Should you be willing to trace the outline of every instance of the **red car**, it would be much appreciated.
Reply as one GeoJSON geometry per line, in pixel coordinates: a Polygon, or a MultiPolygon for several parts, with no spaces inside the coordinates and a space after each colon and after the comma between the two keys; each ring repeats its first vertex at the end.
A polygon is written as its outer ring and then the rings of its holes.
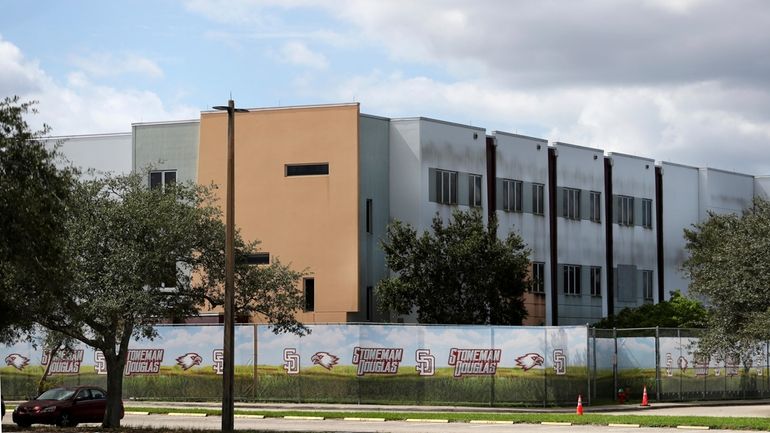
{"type": "MultiPolygon", "coordinates": [[[[73,427],[82,422],[102,422],[105,415],[107,394],[104,389],[94,386],[77,386],[79,387],[53,388],[43,393],[34,399],[20,404],[15,408],[12,414],[13,422],[20,427],[28,427],[33,423],[46,424],[54,424],[64,427],[73,427]]],[[[121,420],[124,416],[122,401],[121,403],[121,420]]]]}

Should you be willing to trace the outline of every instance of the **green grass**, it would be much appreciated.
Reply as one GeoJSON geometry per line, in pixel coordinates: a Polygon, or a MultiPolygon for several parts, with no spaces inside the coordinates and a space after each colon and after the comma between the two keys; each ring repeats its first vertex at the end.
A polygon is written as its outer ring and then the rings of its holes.
{"type": "MultiPolygon", "coordinates": [[[[587,414],[580,416],[572,414],[516,413],[441,412],[345,411],[237,410],[235,414],[263,415],[268,418],[290,416],[320,416],[330,419],[339,419],[347,417],[382,418],[392,421],[404,420],[409,418],[436,419],[447,419],[451,422],[468,422],[472,420],[484,420],[511,421],[515,423],[538,424],[542,422],[570,422],[574,424],[599,425],[606,425],[610,423],[636,424],[649,427],[675,427],[679,425],[690,425],[707,426],[713,429],[759,430],[770,431],[770,419],[758,417],[728,417],[682,416],[628,415],[587,414]]],[[[216,416],[222,415],[220,410],[195,408],[175,409],[152,407],[127,407],[126,410],[150,412],[152,414],[164,414],[170,412],[203,413],[216,416]]]]}

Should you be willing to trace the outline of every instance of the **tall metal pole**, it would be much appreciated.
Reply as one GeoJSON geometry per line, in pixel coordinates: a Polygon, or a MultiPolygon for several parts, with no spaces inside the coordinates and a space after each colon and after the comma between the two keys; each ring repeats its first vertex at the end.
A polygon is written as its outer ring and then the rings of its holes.
{"type": "Polygon", "coordinates": [[[228,121],[227,185],[226,210],[226,238],[225,242],[226,258],[226,269],[224,319],[225,323],[224,336],[224,353],[222,419],[221,428],[223,432],[232,432],[234,428],[234,313],[234,209],[234,161],[235,157],[234,140],[234,128],[235,106],[234,101],[230,99],[227,106],[228,121]]]}

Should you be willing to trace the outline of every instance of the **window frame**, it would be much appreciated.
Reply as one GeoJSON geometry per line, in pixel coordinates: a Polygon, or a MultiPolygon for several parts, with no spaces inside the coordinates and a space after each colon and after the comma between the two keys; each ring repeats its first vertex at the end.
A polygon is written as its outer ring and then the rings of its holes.
{"type": "Polygon", "coordinates": [[[530,292],[538,294],[545,294],[545,262],[532,262],[532,274],[531,278],[532,282],[530,292]]]}
{"type": "Polygon", "coordinates": [[[642,293],[644,301],[654,301],[653,272],[652,270],[642,270],[642,283],[643,293],[642,293]]]}
{"type": "Polygon", "coordinates": [[[589,219],[594,222],[601,223],[601,192],[597,191],[589,191],[589,213],[590,211],[589,219]]]}
{"type": "Polygon", "coordinates": [[[563,293],[567,295],[581,296],[581,265],[564,264],[563,267],[563,293]]]}
{"type": "Polygon", "coordinates": [[[303,312],[315,312],[315,282],[314,277],[304,277],[303,280],[303,295],[304,301],[303,312]]]}
{"type": "Polygon", "coordinates": [[[544,202],[545,198],[544,193],[544,189],[545,185],[540,183],[532,183],[532,195],[533,199],[532,208],[533,214],[538,215],[544,215],[544,202]]]}
{"type": "Polygon", "coordinates": [[[483,176],[475,174],[469,174],[469,198],[469,207],[482,207],[483,201],[483,176]]]}
{"type": "Polygon", "coordinates": [[[622,226],[634,226],[634,197],[625,195],[618,195],[618,224],[622,226]]]}
{"type": "Polygon", "coordinates": [[[601,283],[601,267],[597,266],[591,266],[589,271],[590,273],[590,292],[591,296],[598,297],[602,297],[601,288],[602,288],[601,283]]]}
{"type": "Polygon", "coordinates": [[[642,211],[642,227],[649,229],[653,228],[652,227],[652,199],[641,199],[642,211]]]}
{"type": "Polygon", "coordinates": [[[563,190],[563,207],[562,216],[567,219],[576,220],[580,220],[581,216],[580,209],[580,200],[581,190],[576,188],[571,188],[565,187],[563,190]]]}
{"type": "Polygon", "coordinates": [[[519,180],[509,179],[503,179],[503,210],[507,212],[512,212],[521,213],[523,208],[523,182],[519,180]]]}
{"type": "Polygon", "coordinates": [[[436,202],[440,204],[451,205],[457,205],[457,194],[458,172],[454,171],[440,169],[436,169],[436,202]]]}
{"type": "Polygon", "coordinates": [[[177,176],[177,169],[162,169],[158,170],[150,170],[148,174],[148,182],[150,189],[160,188],[161,190],[165,190],[166,186],[176,184],[177,176]],[[154,174],[160,175],[160,183],[154,185],[152,178],[154,174]],[[173,179],[169,179],[170,176],[173,179]]]}

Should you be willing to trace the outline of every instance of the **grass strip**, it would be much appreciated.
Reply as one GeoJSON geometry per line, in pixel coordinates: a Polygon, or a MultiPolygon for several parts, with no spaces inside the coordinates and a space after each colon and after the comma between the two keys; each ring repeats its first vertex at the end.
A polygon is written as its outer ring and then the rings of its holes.
{"type": "MultiPolygon", "coordinates": [[[[327,419],[343,419],[347,417],[364,418],[378,418],[403,421],[409,418],[434,419],[444,419],[450,422],[468,422],[476,420],[504,421],[518,423],[539,424],[543,422],[570,422],[575,425],[637,424],[643,427],[657,427],[676,428],[680,426],[703,426],[712,429],[751,430],[770,431],[770,419],[761,417],[728,417],[682,416],[634,415],[609,415],[588,413],[582,416],[559,413],[493,413],[471,412],[407,412],[385,411],[320,411],[252,410],[236,409],[235,414],[256,415],[263,415],[267,418],[281,418],[285,416],[321,416],[327,419]]],[[[196,408],[185,409],[153,407],[130,407],[125,410],[165,414],[172,410],[177,412],[200,413],[216,416],[221,416],[221,410],[196,408]]]]}

